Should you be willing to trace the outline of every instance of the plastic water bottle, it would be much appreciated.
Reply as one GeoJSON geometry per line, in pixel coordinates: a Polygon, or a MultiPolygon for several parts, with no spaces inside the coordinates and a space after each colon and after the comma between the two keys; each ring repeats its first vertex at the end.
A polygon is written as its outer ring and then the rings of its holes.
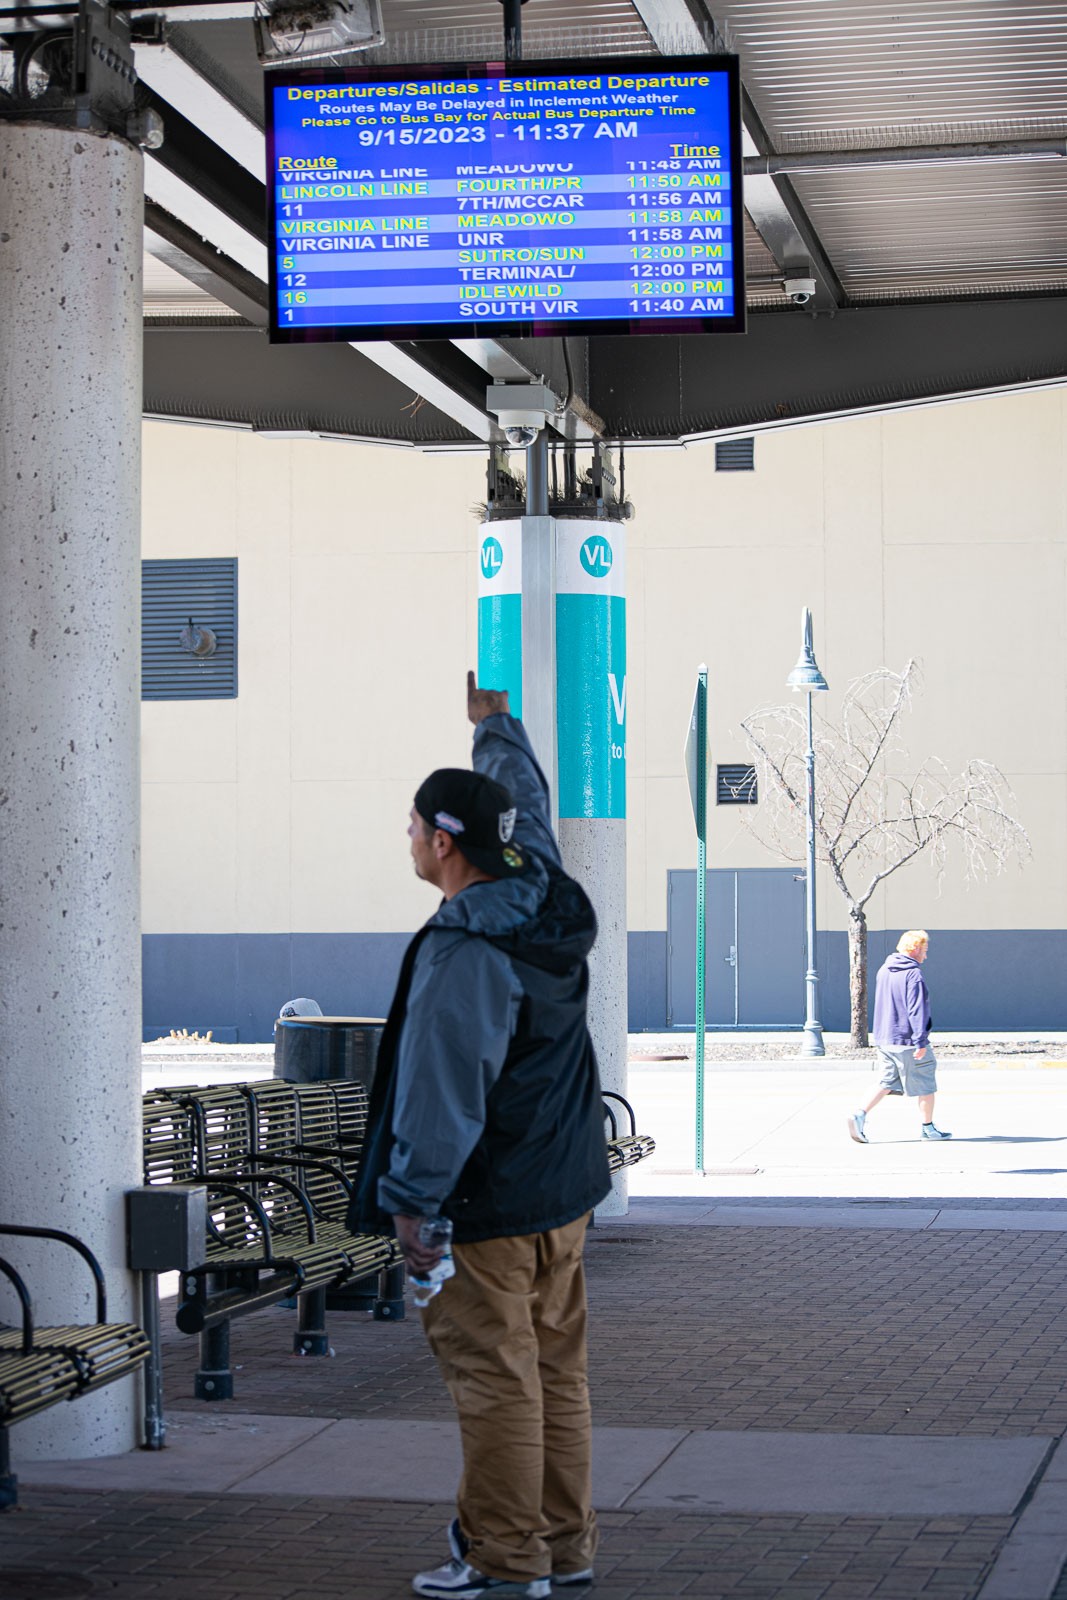
{"type": "Polygon", "coordinates": [[[420,1308],[425,1307],[440,1290],[444,1282],[455,1274],[455,1267],[451,1248],[453,1228],[451,1220],[440,1215],[420,1219],[419,1242],[427,1247],[443,1247],[443,1253],[439,1261],[427,1274],[420,1276],[412,1275],[413,1304],[420,1308]]]}

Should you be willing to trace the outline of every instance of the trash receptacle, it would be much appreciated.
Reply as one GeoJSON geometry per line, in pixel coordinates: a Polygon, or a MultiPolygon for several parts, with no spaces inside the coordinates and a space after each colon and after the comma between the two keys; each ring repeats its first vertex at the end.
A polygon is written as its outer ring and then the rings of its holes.
{"type": "Polygon", "coordinates": [[[371,1089],[385,1019],[317,1016],[280,1017],[275,1025],[275,1051],[274,1076],[291,1082],[302,1083],[332,1079],[356,1079],[371,1089]]]}
{"type": "MultiPolygon", "coordinates": [[[[376,1068],[379,1046],[385,1024],[384,1018],[334,1017],[307,1014],[279,1017],[275,1024],[274,1077],[298,1084],[335,1079],[359,1080],[370,1092],[376,1068]]],[[[334,1289],[320,1291],[326,1310],[370,1310],[376,1320],[401,1320],[404,1315],[404,1269],[401,1262],[380,1270],[375,1288],[368,1287],[370,1279],[365,1278],[334,1289]]]]}

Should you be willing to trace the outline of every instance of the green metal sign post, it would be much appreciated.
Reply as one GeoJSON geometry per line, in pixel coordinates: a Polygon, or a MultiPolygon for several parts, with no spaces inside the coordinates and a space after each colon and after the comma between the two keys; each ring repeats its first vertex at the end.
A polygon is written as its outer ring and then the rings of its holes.
{"type": "Polygon", "coordinates": [[[704,1112],[706,889],[708,754],[707,719],[707,667],[702,663],[698,669],[696,689],[685,750],[685,762],[694,814],[698,843],[696,922],[695,1024],[696,1040],[695,1173],[704,1175],[704,1112]]]}

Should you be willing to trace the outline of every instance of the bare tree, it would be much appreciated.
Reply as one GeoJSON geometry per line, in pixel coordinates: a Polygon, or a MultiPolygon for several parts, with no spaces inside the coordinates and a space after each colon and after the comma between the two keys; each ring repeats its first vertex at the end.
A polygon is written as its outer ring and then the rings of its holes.
{"type": "MultiPolygon", "coordinates": [[[[851,1040],[857,1048],[868,1045],[867,926],[865,908],[878,884],[924,852],[932,859],[939,881],[945,870],[950,844],[961,848],[966,877],[974,879],[1003,871],[1011,860],[1021,861],[1031,852],[1027,832],[1009,810],[1015,798],[998,768],[985,760],[972,760],[954,777],[939,759],[927,759],[908,777],[897,776],[910,768],[899,728],[919,675],[913,660],[899,673],[883,668],[856,679],[846,692],[838,724],[815,721],[815,849],[848,904],[851,1040]]],[[[761,708],[741,723],[755,758],[761,805],[746,817],[760,842],[784,860],[803,861],[806,835],[806,712],[800,703],[761,708]]]]}

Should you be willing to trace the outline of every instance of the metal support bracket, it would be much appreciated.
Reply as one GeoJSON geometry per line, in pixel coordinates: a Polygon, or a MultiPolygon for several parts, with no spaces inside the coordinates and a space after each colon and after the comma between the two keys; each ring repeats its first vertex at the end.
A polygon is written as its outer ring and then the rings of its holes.
{"type": "Polygon", "coordinates": [[[13,91],[7,98],[0,115],[13,120],[31,120],[92,131],[111,133],[154,149],[163,142],[162,118],[137,106],[137,78],[129,20],[96,0],[81,0],[71,26],[6,30],[0,23],[0,34],[10,46],[15,59],[13,91]]]}

